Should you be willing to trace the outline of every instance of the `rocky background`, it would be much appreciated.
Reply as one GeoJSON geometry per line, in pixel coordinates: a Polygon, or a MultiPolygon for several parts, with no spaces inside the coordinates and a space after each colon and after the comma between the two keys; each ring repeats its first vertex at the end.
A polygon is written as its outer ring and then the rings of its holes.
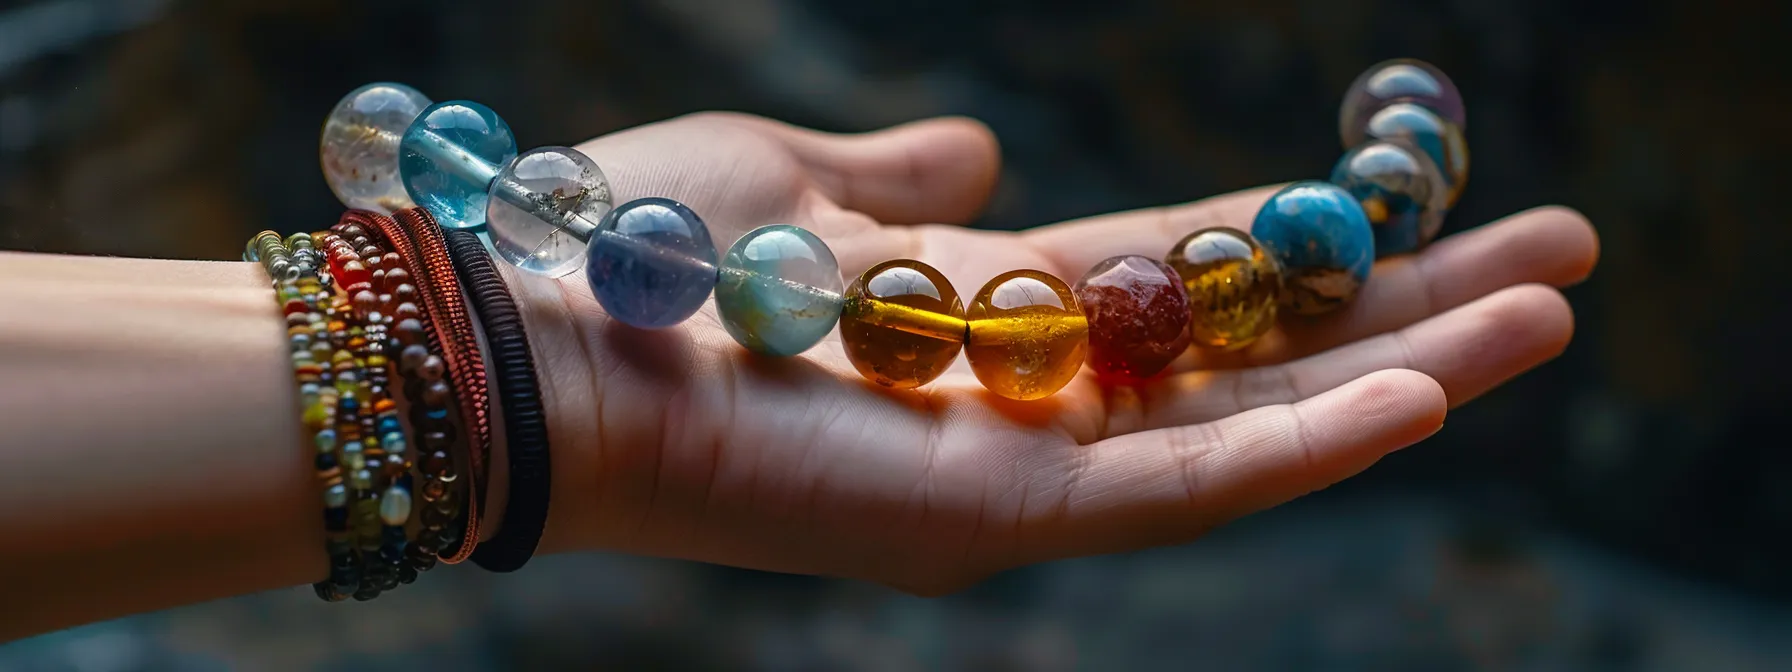
{"type": "Polygon", "coordinates": [[[511,578],[455,569],[371,606],[331,609],[298,589],[101,624],[0,647],[0,670],[415,669],[427,659],[436,669],[1037,670],[1104,669],[1792,669],[1792,438],[1781,423],[1792,360],[1783,354],[1792,235],[1782,209],[1791,92],[1780,52],[1792,9],[1763,0],[1353,0],[881,0],[408,0],[0,0],[0,249],[230,259],[254,230],[312,227],[338,210],[314,163],[320,119],[343,92],[377,78],[408,82],[435,96],[478,99],[501,111],[528,145],[560,144],[689,111],[734,108],[833,130],[863,130],[930,115],[959,112],[986,120],[1003,140],[1008,172],[982,226],[1014,229],[1097,212],[1182,201],[1247,186],[1325,174],[1336,157],[1335,104],[1359,70],[1388,56],[1417,56],[1444,67],[1469,105],[1472,184],[1446,227],[1456,231],[1541,202],[1573,204],[1599,225],[1605,253],[1594,280],[1572,291],[1580,335],[1562,359],[1455,413],[1443,433],[1343,486],[1230,527],[1198,545],[1017,570],[951,599],[920,600],[857,584],[612,556],[552,557],[511,578]]]}

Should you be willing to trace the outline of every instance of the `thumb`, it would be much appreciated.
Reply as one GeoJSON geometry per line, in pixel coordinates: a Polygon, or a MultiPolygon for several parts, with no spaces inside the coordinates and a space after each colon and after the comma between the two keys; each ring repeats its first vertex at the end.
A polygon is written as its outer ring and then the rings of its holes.
{"type": "Polygon", "coordinates": [[[972,118],[944,117],[918,121],[863,134],[832,134],[777,123],[773,132],[803,163],[823,192],[844,208],[855,210],[885,224],[947,223],[966,224],[978,216],[986,206],[1000,171],[1000,149],[990,128],[972,118]]]}

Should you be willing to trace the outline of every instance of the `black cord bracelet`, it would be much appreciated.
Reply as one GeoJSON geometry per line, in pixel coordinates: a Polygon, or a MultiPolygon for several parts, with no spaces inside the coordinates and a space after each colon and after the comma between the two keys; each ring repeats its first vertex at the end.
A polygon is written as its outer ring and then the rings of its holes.
{"type": "Polygon", "coordinates": [[[481,240],[474,234],[466,231],[445,231],[446,243],[454,265],[486,335],[503,416],[509,467],[509,494],[501,528],[495,537],[478,545],[470,560],[491,572],[512,572],[524,566],[535,552],[543,531],[550,500],[550,451],[545,411],[532,355],[517,305],[481,240]]]}

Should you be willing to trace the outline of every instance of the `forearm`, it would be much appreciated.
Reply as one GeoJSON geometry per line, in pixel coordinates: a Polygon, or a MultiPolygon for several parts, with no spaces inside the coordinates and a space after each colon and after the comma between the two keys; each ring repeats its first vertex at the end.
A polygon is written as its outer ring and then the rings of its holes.
{"type": "Polygon", "coordinates": [[[317,497],[308,453],[302,449],[293,380],[282,324],[265,276],[254,265],[0,254],[0,428],[0,572],[14,578],[7,609],[0,612],[0,638],[12,638],[99,619],[321,579],[326,570],[317,497]]]}

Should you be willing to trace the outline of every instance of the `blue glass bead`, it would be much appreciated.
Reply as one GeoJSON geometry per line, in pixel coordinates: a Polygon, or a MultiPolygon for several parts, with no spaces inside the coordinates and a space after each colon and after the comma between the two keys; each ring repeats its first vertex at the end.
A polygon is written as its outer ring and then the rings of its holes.
{"type": "Polygon", "coordinates": [[[517,155],[517,144],[508,125],[491,109],[472,101],[448,101],[433,105],[423,111],[405,132],[400,145],[399,166],[404,187],[413,201],[428,210],[444,228],[474,228],[485,223],[489,186],[500,168],[517,155]]]}
{"type": "MultiPolygon", "coordinates": [[[[375,432],[384,435],[402,432],[402,427],[398,418],[390,416],[380,418],[375,432]]],[[[400,436],[402,440],[402,434],[400,436]]]]}
{"type": "Polygon", "coordinates": [[[321,163],[326,181],[342,203],[349,208],[388,212],[412,206],[412,202],[399,178],[398,154],[402,136],[418,115],[431,105],[431,101],[414,88],[398,83],[374,83],[357,88],[341,99],[326,119],[320,138],[321,163]]]}
{"type": "Polygon", "coordinates": [[[824,242],[807,230],[790,225],[773,225],[754,229],[736,242],[724,256],[715,293],[718,312],[728,333],[749,350],[775,356],[792,356],[807,350],[828,334],[838,321],[842,305],[844,285],[835,256],[824,242]]]}
{"type": "Polygon", "coordinates": [[[1442,174],[1425,153],[1403,142],[1373,140],[1347,152],[1336,165],[1330,179],[1358,200],[1371,223],[1377,258],[1414,251],[1434,239],[1441,228],[1446,207],[1447,188],[1442,174]]]}
{"type": "Polygon", "coordinates": [[[1365,132],[1366,120],[1390,104],[1407,103],[1419,105],[1434,113],[1443,121],[1460,128],[1466,128],[1465,106],[1458,89],[1446,74],[1436,67],[1423,61],[1408,58],[1385,61],[1370,67],[1358,77],[1346,91],[1340,111],[1340,136],[1346,149],[1359,145],[1370,135],[1365,132]]]}
{"type": "Polygon", "coordinates": [[[1446,195],[1446,207],[1453,207],[1468,179],[1469,155],[1461,127],[1447,122],[1427,108],[1416,104],[1396,103],[1383,108],[1369,118],[1366,129],[1369,138],[1403,141],[1417,147],[1425,152],[1442,172],[1448,191],[1446,195]]]}
{"type": "Polygon", "coordinates": [[[1302,181],[1289,185],[1273,195],[1259,211],[1252,222],[1250,234],[1276,256],[1283,266],[1286,295],[1282,304],[1297,313],[1312,315],[1335,310],[1353,299],[1371,273],[1374,257],[1374,241],[1367,215],[1354,197],[1336,185],[1317,181],[1302,181]]]}
{"type": "Polygon", "coordinates": [[[600,168],[580,151],[562,147],[542,147],[523,152],[505,166],[491,185],[486,218],[493,251],[519,269],[551,277],[565,276],[584,265],[587,243],[595,227],[612,208],[609,186],[600,168]]]}
{"type": "Polygon", "coordinates": [[[590,240],[586,270],[589,283],[598,301],[612,317],[637,328],[652,329],[670,326],[686,320],[702,306],[717,282],[717,255],[705,223],[688,207],[670,199],[651,197],[623,203],[604,217],[590,240]]]}

